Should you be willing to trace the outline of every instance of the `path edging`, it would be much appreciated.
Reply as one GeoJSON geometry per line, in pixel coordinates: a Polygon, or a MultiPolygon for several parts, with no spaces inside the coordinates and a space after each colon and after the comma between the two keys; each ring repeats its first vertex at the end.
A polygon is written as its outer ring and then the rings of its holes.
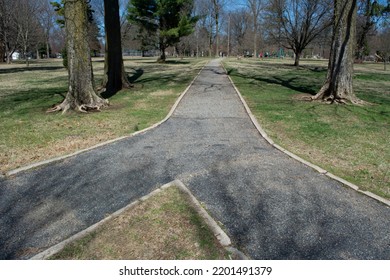
{"type": "Polygon", "coordinates": [[[282,147],[276,144],[267,134],[261,126],[247,104],[242,95],[234,83],[223,64],[221,63],[222,68],[224,69],[227,76],[229,80],[233,86],[243,105],[245,109],[253,124],[256,128],[262,137],[271,145],[275,148],[286,154],[292,158],[296,160],[326,176],[337,181],[350,188],[360,193],[378,201],[390,207],[390,201],[384,198],[374,194],[368,191],[363,191],[356,185],[329,172],[326,170],[312,163],[305,160],[282,147]]]}
{"type": "Polygon", "coordinates": [[[45,165],[58,161],[60,161],[77,155],[98,148],[124,139],[133,137],[139,134],[143,134],[150,130],[154,129],[158,127],[164,123],[171,117],[181,101],[200,74],[205,67],[207,65],[205,64],[191,82],[183,92],[179,96],[166,117],[161,121],[149,127],[139,131],[132,133],[129,135],[122,136],[114,139],[103,142],[85,149],[80,150],[73,153],[41,161],[24,166],[5,172],[5,176],[2,173],[0,178],[15,175],[15,174],[45,165]]]}
{"type": "Polygon", "coordinates": [[[180,191],[183,194],[188,198],[191,205],[213,233],[222,247],[233,255],[235,259],[249,259],[247,256],[232,246],[232,242],[226,233],[222,230],[218,224],[207,212],[201,205],[188,188],[179,180],[176,180],[164,185],[113,213],[102,220],[83,230],[77,233],[63,241],[30,258],[30,260],[44,260],[49,258],[62,250],[67,245],[86,236],[94,231],[106,222],[117,217],[126,211],[131,209],[143,202],[153,197],[159,193],[171,187],[177,187],[180,191]]]}

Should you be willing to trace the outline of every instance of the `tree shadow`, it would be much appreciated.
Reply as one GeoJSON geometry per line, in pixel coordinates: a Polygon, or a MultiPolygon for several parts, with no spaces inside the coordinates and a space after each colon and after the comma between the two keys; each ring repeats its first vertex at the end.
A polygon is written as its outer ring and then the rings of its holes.
{"type": "MultiPolygon", "coordinates": [[[[235,73],[232,75],[242,78],[249,78],[261,83],[272,84],[281,86],[294,90],[294,91],[309,94],[314,96],[317,92],[317,88],[316,90],[312,85],[305,85],[301,83],[299,83],[299,77],[286,78],[275,76],[262,78],[262,77],[255,75],[244,75],[239,73],[235,73]]],[[[232,70],[229,70],[228,72],[229,76],[232,72],[232,70]]]]}
{"type": "MultiPolygon", "coordinates": [[[[132,68],[134,71],[133,75],[131,76],[127,76],[127,80],[131,86],[143,75],[144,71],[144,70],[140,68],[136,69],[132,68]]],[[[107,90],[105,91],[100,93],[101,96],[106,99],[113,97],[119,91],[111,91],[107,90]]]]}
{"type": "Polygon", "coordinates": [[[187,65],[191,63],[189,61],[177,60],[168,60],[164,62],[166,63],[164,64],[180,65],[187,65]]]}
{"type": "Polygon", "coordinates": [[[47,66],[41,67],[42,66],[37,67],[31,66],[29,67],[23,67],[7,68],[1,69],[0,67],[0,74],[8,74],[24,72],[39,71],[53,71],[62,69],[66,69],[62,66],[50,66],[52,67],[47,66]]]}
{"type": "Polygon", "coordinates": [[[131,83],[135,83],[144,73],[144,70],[141,68],[135,69],[133,68],[134,72],[135,71],[132,76],[128,77],[128,81],[131,83]]]}
{"type": "Polygon", "coordinates": [[[13,115],[24,116],[29,114],[33,111],[38,112],[45,112],[47,108],[54,104],[59,102],[65,98],[67,87],[57,87],[55,88],[44,89],[40,88],[32,88],[28,90],[19,91],[2,97],[3,101],[0,105],[0,111],[4,111],[11,110],[13,115]]]}

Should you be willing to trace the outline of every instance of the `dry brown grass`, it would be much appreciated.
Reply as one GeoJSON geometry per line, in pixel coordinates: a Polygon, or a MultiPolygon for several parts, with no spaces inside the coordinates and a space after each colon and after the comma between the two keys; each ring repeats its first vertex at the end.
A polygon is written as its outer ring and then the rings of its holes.
{"type": "Polygon", "coordinates": [[[186,196],[174,186],[141,203],[117,217],[107,222],[93,233],[69,245],[52,259],[83,259],[120,260],[124,259],[131,260],[164,260],[187,259],[225,259],[229,256],[189,203],[186,196]]]}
{"type": "MultiPolygon", "coordinates": [[[[27,69],[24,64],[0,65],[0,136],[0,172],[4,173],[16,168],[51,158],[61,156],[75,152],[115,138],[127,135],[150,126],[164,118],[179,95],[184,90],[206,61],[190,59],[162,65],[155,63],[155,59],[126,59],[125,66],[130,78],[137,70],[142,69],[142,74],[134,82],[134,88],[121,91],[109,100],[111,105],[101,113],[87,114],[47,114],[46,110],[54,104],[58,104],[66,93],[67,87],[67,72],[62,66],[61,60],[36,61],[27,69]]],[[[102,59],[94,60],[94,73],[98,85],[102,76],[104,63],[102,59]]]]}

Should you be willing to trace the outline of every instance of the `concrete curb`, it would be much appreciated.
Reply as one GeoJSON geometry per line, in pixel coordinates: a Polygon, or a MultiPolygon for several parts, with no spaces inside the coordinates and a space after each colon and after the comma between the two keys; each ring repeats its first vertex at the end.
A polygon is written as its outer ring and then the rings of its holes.
{"type": "Polygon", "coordinates": [[[191,205],[202,218],[219,242],[227,251],[231,253],[234,259],[249,259],[248,257],[237,249],[233,247],[230,239],[224,231],[219,227],[217,223],[205,210],[187,187],[179,180],[176,180],[164,185],[157,189],[124,207],[84,230],[55,245],[29,259],[32,260],[44,260],[49,258],[63,249],[67,245],[86,236],[94,231],[106,222],[133,208],[139,204],[153,197],[159,193],[171,187],[177,187],[180,191],[183,194],[187,197],[191,205]]]}
{"type": "Polygon", "coordinates": [[[178,98],[166,117],[161,121],[151,126],[140,131],[135,132],[129,135],[124,136],[104,142],[85,149],[80,150],[70,154],[53,158],[46,160],[34,163],[6,172],[5,175],[0,174],[3,177],[11,176],[23,171],[24,171],[52,163],[54,162],[63,160],[94,149],[110,144],[117,141],[136,136],[136,135],[145,133],[148,131],[156,128],[167,121],[172,115],[185,95],[198,77],[202,71],[205,67],[205,64],[192,81],[178,98]]]}
{"type": "Polygon", "coordinates": [[[390,201],[386,199],[376,195],[368,191],[362,191],[358,186],[339,177],[316,165],[311,163],[288,151],[282,147],[274,143],[274,142],[266,133],[258,122],[256,118],[251,111],[249,107],[238,89],[231,78],[223,65],[221,64],[224,70],[240,99],[244,107],[252,122],[262,137],[271,145],[275,148],[286,154],[292,158],[308,166],[322,174],[328,176],[328,177],[337,181],[348,187],[380,202],[390,207],[390,201]]]}

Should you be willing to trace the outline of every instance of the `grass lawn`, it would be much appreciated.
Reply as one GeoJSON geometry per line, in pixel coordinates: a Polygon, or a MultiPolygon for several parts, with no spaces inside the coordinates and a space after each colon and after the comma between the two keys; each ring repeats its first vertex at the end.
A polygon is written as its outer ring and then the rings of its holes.
{"type": "MultiPolygon", "coordinates": [[[[111,106],[99,113],[81,114],[77,113],[62,115],[57,113],[51,114],[46,113],[47,109],[56,104],[60,103],[67,91],[67,72],[62,66],[62,60],[47,60],[33,61],[28,69],[24,64],[0,65],[0,173],[31,163],[66,154],[143,129],[163,119],[167,114],[177,98],[184,90],[206,62],[206,60],[187,59],[169,60],[164,64],[155,63],[155,58],[145,59],[125,59],[125,68],[134,84],[134,88],[121,91],[109,99],[111,106]]],[[[104,63],[102,58],[93,62],[96,85],[100,84],[102,78],[104,63]]]]}
{"type": "Polygon", "coordinates": [[[390,71],[384,72],[382,64],[367,64],[355,65],[354,88],[358,97],[374,104],[362,107],[350,105],[329,105],[318,102],[310,102],[300,101],[299,97],[306,94],[314,95],[321,87],[326,77],[327,61],[302,61],[302,66],[298,68],[291,66],[293,61],[285,60],[246,60],[229,59],[224,62],[230,75],[247,102],[252,111],[269,136],[279,145],[309,161],[343,178],[356,184],[365,190],[371,191],[385,198],[390,198],[390,71]]]}
{"type": "Polygon", "coordinates": [[[229,259],[229,255],[220,244],[201,218],[190,204],[187,197],[176,187],[171,187],[161,192],[100,226],[96,231],[68,245],[50,259],[91,260],[95,259],[104,260],[174,260],[229,259]]]}

